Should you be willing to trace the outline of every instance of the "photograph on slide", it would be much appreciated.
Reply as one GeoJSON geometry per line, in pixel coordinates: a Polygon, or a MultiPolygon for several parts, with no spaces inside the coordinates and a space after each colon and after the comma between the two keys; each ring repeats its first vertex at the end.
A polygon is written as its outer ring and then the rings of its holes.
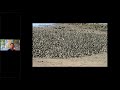
{"type": "Polygon", "coordinates": [[[107,57],[107,39],[108,23],[32,23],[32,67],[107,67],[108,62],[107,57]]]}

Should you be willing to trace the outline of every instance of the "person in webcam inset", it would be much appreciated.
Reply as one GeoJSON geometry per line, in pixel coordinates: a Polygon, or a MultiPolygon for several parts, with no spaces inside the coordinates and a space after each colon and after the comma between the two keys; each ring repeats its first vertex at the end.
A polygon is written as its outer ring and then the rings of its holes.
{"type": "Polygon", "coordinates": [[[10,45],[10,49],[7,50],[9,51],[16,51],[15,48],[14,43],[11,43],[10,45]]]}

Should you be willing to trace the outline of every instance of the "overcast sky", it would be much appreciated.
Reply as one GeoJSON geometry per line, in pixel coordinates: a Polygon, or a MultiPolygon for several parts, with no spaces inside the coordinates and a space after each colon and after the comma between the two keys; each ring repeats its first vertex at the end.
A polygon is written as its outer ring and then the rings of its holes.
{"type": "MultiPolygon", "coordinates": [[[[34,27],[39,27],[37,26],[41,27],[48,26],[55,24],[56,23],[32,23],[33,28],[34,27]]],[[[98,23],[101,24],[107,25],[107,23],[98,23]]],[[[97,23],[96,22],[96,24],[97,24],[97,23]]]]}
{"type": "Polygon", "coordinates": [[[53,25],[53,23],[32,23],[33,28],[34,27],[41,26],[53,25]]]}

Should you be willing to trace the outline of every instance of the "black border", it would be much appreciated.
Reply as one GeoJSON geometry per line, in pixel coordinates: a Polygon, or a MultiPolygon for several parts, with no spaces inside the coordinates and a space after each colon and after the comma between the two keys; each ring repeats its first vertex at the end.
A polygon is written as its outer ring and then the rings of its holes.
{"type": "MultiPolygon", "coordinates": [[[[0,51],[1,58],[0,60],[1,70],[0,75],[1,73],[0,80],[9,80],[7,79],[13,80],[11,79],[16,80],[20,80],[21,78],[21,65],[22,67],[21,62],[21,45],[20,47],[20,51],[12,52],[4,51],[0,51]],[[10,66],[9,64],[17,65],[19,66],[13,67],[12,65],[10,66]],[[3,65],[8,65],[9,67],[8,71],[7,69],[8,68],[3,65]],[[11,57],[12,56],[14,57],[11,57]],[[15,69],[16,68],[18,69],[15,69]]],[[[20,41],[20,45],[21,43],[21,34],[20,36],[21,32],[21,14],[23,13],[17,12],[0,12],[1,19],[0,23],[1,22],[0,32],[1,36],[0,34],[0,39],[19,39],[20,41]],[[13,30],[12,27],[15,27],[13,30]],[[9,28],[10,26],[10,30],[9,28]],[[16,25],[13,25],[14,24],[16,25]]]]}
{"type": "Polygon", "coordinates": [[[32,67],[32,80],[47,80],[52,79],[50,80],[54,79],[61,80],[67,79],[67,80],[71,79],[80,80],[103,80],[107,79],[106,80],[110,79],[110,78],[112,75],[113,70],[112,63],[112,59],[110,58],[111,54],[111,52],[110,54],[112,48],[111,47],[111,33],[112,35],[111,24],[112,24],[111,17],[108,15],[97,16],[95,15],[82,15],[84,16],[77,15],[73,15],[55,16],[51,15],[53,16],[43,16],[36,14],[38,15],[34,14],[36,15],[32,15],[32,23],[108,23],[108,67],[32,67]]]}

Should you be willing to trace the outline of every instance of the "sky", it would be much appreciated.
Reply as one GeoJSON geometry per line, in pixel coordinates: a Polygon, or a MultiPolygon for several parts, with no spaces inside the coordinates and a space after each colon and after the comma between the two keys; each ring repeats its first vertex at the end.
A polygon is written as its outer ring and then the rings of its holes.
{"type": "MultiPolygon", "coordinates": [[[[37,26],[41,27],[53,25],[56,23],[32,23],[33,28],[34,27],[39,27],[37,26]]],[[[107,23],[98,23],[100,24],[107,25],[107,23]]]]}
{"type": "Polygon", "coordinates": [[[32,26],[35,27],[39,26],[43,27],[44,26],[53,25],[55,23],[32,23],[32,26]]]}

